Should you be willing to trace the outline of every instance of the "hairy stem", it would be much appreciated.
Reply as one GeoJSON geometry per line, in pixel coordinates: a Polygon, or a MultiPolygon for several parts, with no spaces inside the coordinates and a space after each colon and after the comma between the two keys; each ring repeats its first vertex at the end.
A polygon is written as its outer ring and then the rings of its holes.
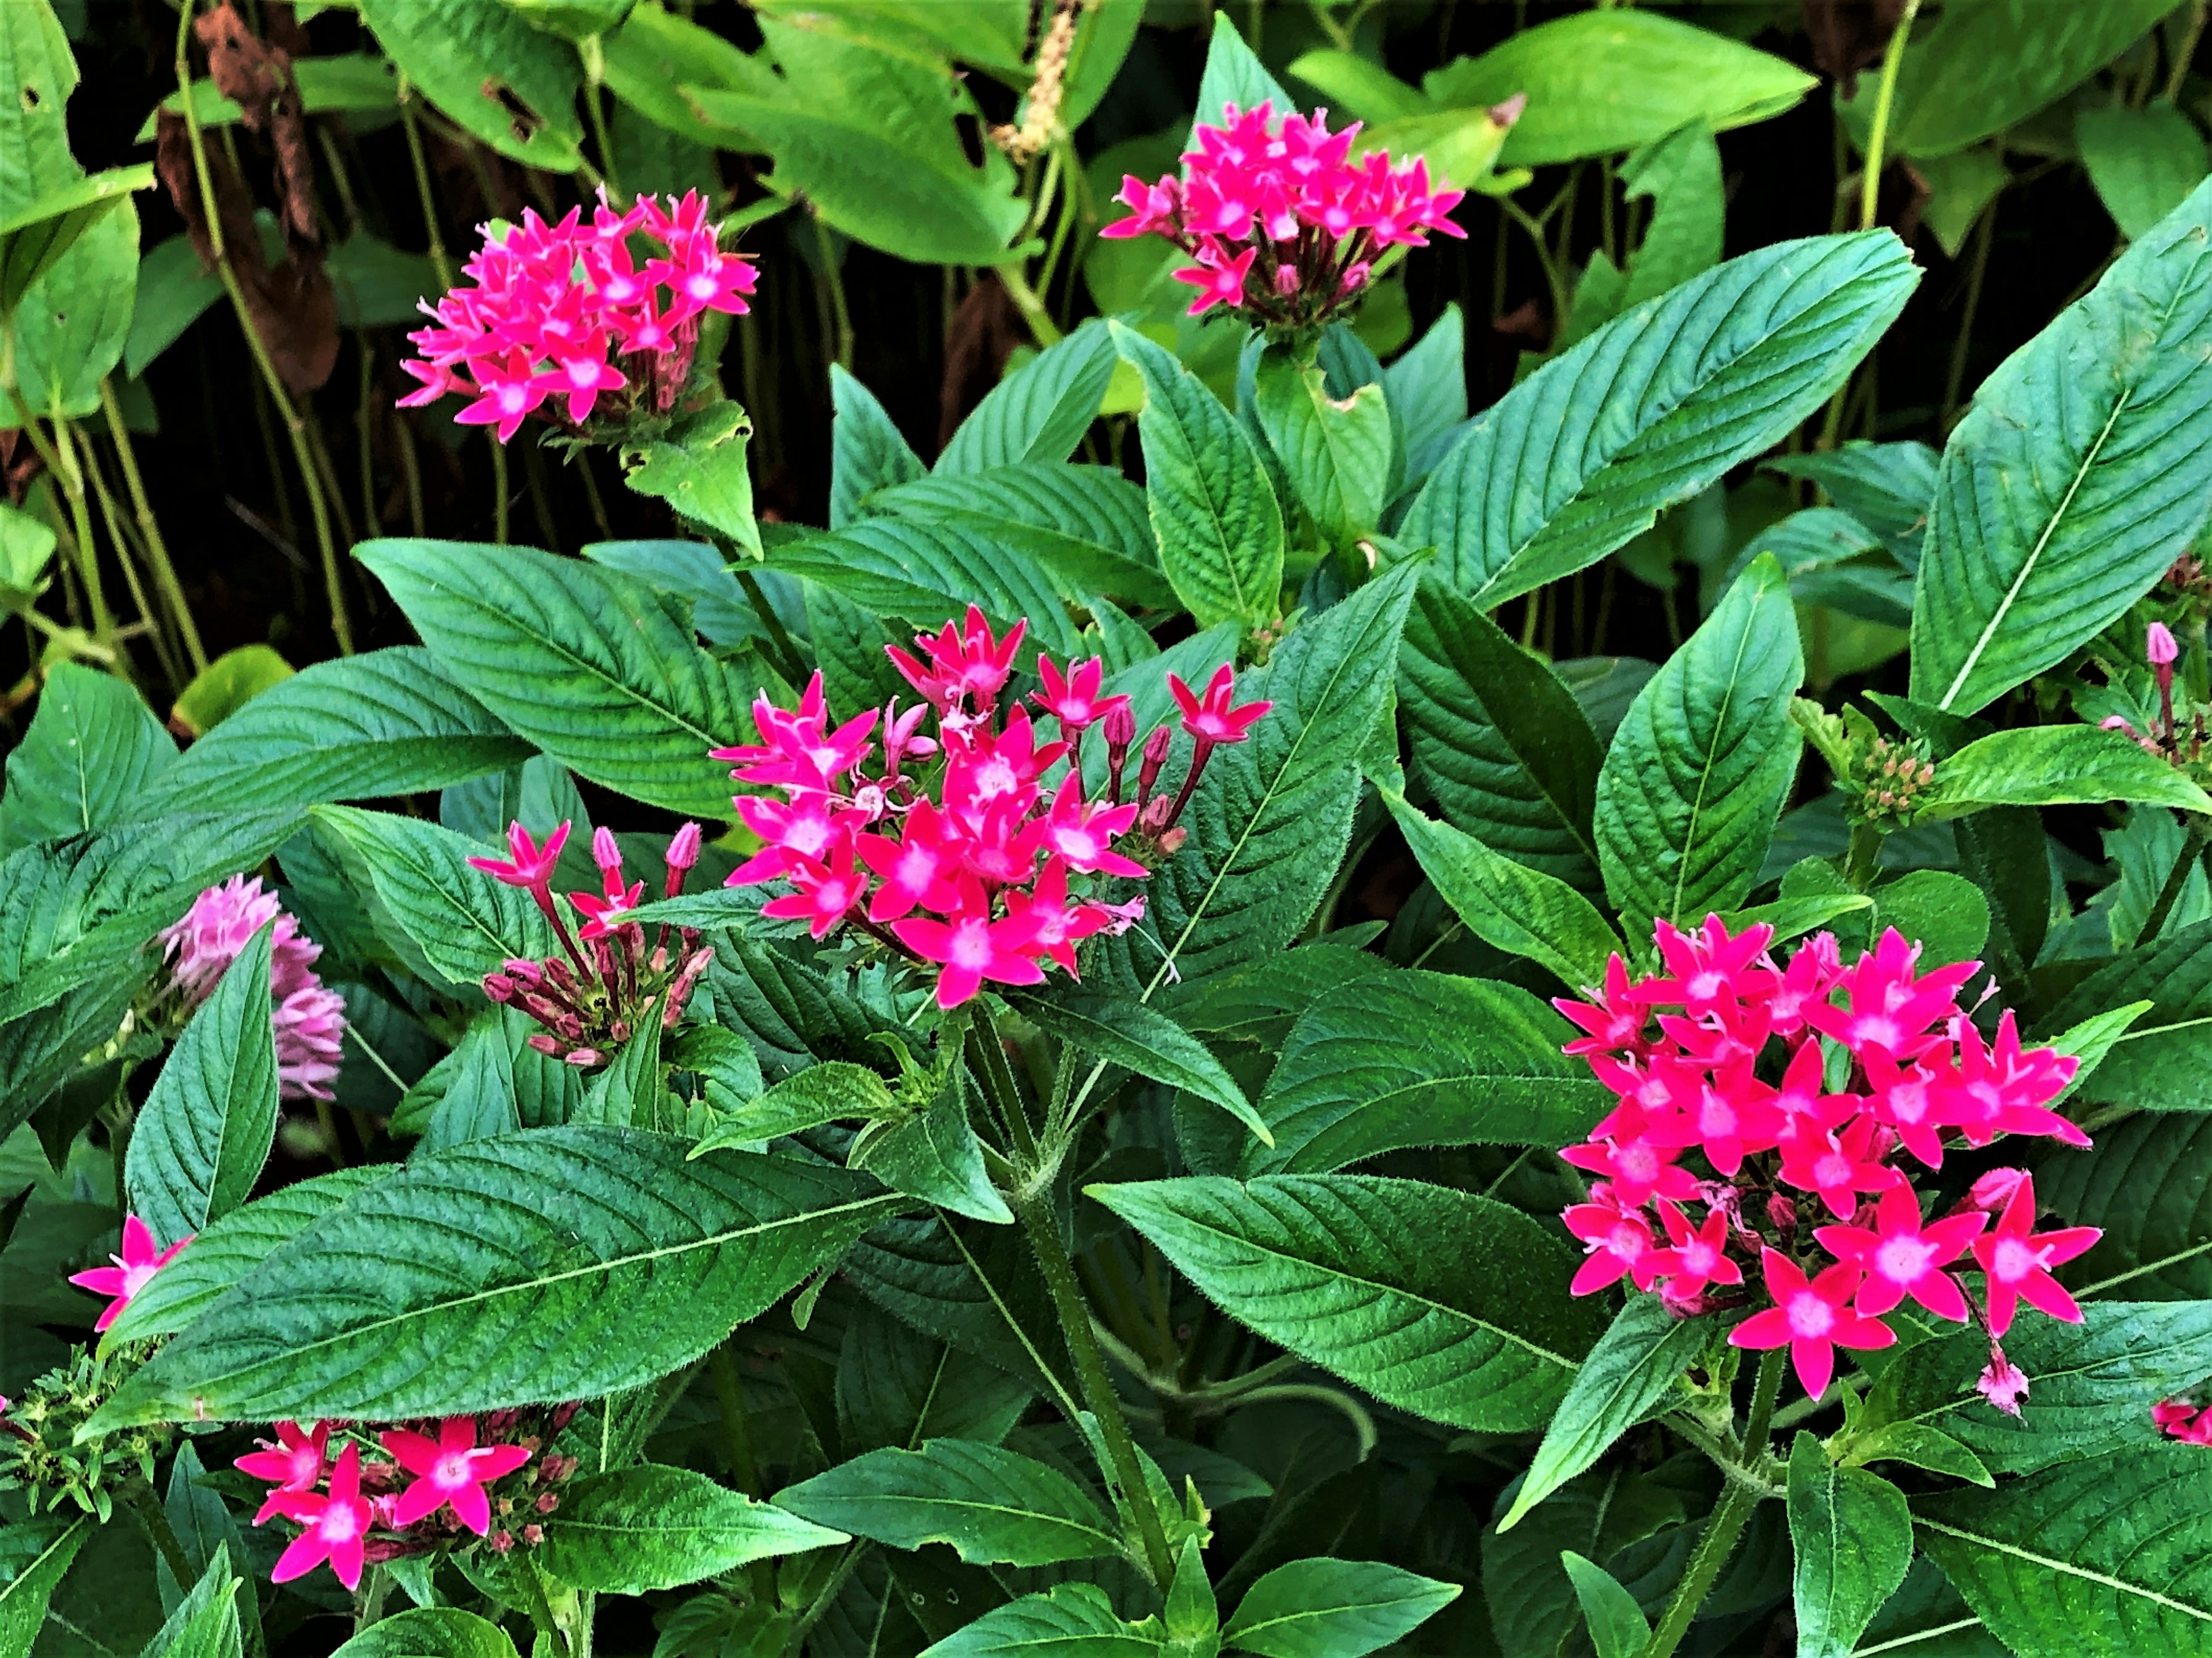
{"type": "MultiPolygon", "coordinates": [[[[1729,1559],[1759,1500],[1757,1492],[1733,1479],[1725,1486],[1682,1577],[1641,1658],[1672,1658],[1729,1559]]],[[[1743,1439],[1744,1461],[1754,1465],[1766,1455],[1768,1436],[1789,1349],[1782,1346],[1762,1354],[1743,1439]]]]}

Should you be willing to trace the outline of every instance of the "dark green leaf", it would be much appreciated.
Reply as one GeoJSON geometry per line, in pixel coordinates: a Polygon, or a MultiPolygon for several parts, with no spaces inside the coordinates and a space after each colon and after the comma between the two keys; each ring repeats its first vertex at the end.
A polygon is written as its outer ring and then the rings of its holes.
{"type": "Polygon", "coordinates": [[[861,500],[876,490],[911,482],[927,476],[927,471],[874,395],[841,365],[832,362],[830,372],[835,416],[832,433],[832,468],[829,526],[840,529],[860,515],[861,500]]]}
{"type": "Polygon", "coordinates": [[[1247,1590],[1222,1634],[1223,1644],[1269,1658],[1361,1658],[1407,1635],[1459,1595],[1461,1588],[1378,1562],[1317,1558],[1295,1561],[1270,1570],[1247,1590]]]}
{"type": "Polygon", "coordinates": [[[853,1166],[867,1169],[895,1191],[979,1221],[1011,1224],[1014,1218],[987,1174],[980,1144],[969,1123],[960,1089],[947,1087],[928,1108],[880,1132],[863,1143],[853,1157],[853,1166]]]}
{"type": "Polygon", "coordinates": [[[1579,1554],[1563,1551],[1560,1561],[1572,1584],[1598,1658],[1635,1658],[1650,1637],[1650,1628],[1634,1597],[1605,1570],[1579,1554]]]}
{"type": "Polygon", "coordinates": [[[558,950],[552,930],[527,894],[467,865],[468,857],[488,855],[483,846],[423,820],[343,806],[315,807],[316,820],[335,832],[362,863],[379,902],[430,969],[452,985],[475,985],[509,958],[544,959],[558,950]]]}
{"type": "Polygon", "coordinates": [[[915,1450],[928,1440],[950,1437],[996,1444],[1004,1439],[1035,1393],[1030,1384],[945,1343],[915,1332],[871,1303],[860,1301],[848,1317],[836,1370],[836,1404],[842,1449],[848,1456],[887,1447],[915,1450]]]}
{"type": "Polygon", "coordinates": [[[23,1519],[0,1527],[0,1658],[27,1658],[46,1617],[51,1597],[94,1525],[88,1515],[66,1519],[52,1513],[41,1519],[23,1519]]]}
{"type": "Polygon", "coordinates": [[[1017,1011],[1041,1029],[1094,1055],[1200,1098],[1236,1117],[1263,1141],[1272,1144],[1268,1123],[1251,1105],[1235,1080],[1212,1053],[1181,1025],[1135,998],[1102,985],[1073,986],[1054,995],[1018,994],[1011,999],[1017,1011]]]}
{"type": "Polygon", "coordinates": [[[602,1593],[635,1594],[678,1588],[760,1559],[825,1547],[848,1540],[845,1534],[810,1523],[781,1507],[754,1500],[689,1470],[648,1464],[579,1479],[561,1493],[561,1507],[544,1521],[540,1564],[556,1582],[602,1593]]]}
{"type": "Polygon", "coordinates": [[[1041,1594],[1030,1594],[994,1607],[928,1647],[925,1658],[1160,1658],[1164,1649],[1164,1634],[1155,1618],[1135,1625],[1121,1621],[1105,1592],[1094,1583],[1066,1582],[1041,1594]]]}
{"type": "Polygon", "coordinates": [[[517,1658],[512,1639],[497,1625],[458,1607],[425,1606],[400,1611],[380,1619],[341,1645],[331,1657],[356,1658],[517,1658]]]}
{"type": "Polygon", "coordinates": [[[2136,1000],[2149,1000],[2152,1008],[2116,1040],[2087,1084],[2085,1097],[2155,1111],[2212,1111],[2212,1077],[2202,1062],[2203,1032],[2212,1014],[2212,920],[2165,933],[2155,942],[2121,955],[2082,981],[2052,1012],[2048,1023],[2060,1029],[2136,1000]]]}
{"type": "Polygon", "coordinates": [[[1095,418],[1115,365],[1115,344],[1105,325],[1094,321],[1075,330],[1000,381],[963,422],[939,458],[934,471],[940,475],[973,474],[996,468],[1065,462],[1095,418]]]}
{"type": "Polygon", "coordinates": [[[957,1439],[937,1439],[914,1452],[888,1448],[870,1452],[777,1493],[776,1503],[809,1520],[898,1548],[917,1548],[929,1543],[950,1544],[965,1562],[1026,1566],[1115,1556],[1121,1546],[1115,1528],[1090,1495],[1059,1469],[1010,1450],[957,1439]]]}
{"type": "Polygon", "coordinates": [[[0,850],[12,851],[33,841],[98,829],[143,816],[138,804],[153,791],[176,759],[176,745],[141,697],[125,680],[64,660],[51,669],[28,728],[6,761],[7,791],[0,799],[0,850]]]}
{"type": "Polygon", "coordinates": [[[1836,1467],[1814,1436],[1799,1431],[1789,1461],[1787,1506],[1795,1558],[1794,1602],[1801,1658],[1847,1658],[1869,1623],[1904,1579],[1913,1553],[1911,1518],[1904,1495],[1891,1484],[1861,1468],[1836,1467]]]}

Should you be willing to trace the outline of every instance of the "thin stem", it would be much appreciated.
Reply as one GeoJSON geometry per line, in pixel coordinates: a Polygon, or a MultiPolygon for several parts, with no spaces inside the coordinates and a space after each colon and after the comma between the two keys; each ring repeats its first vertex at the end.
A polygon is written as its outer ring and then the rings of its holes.
{"type": "Polygon", "coordinates": [[[579,44],[586,74],[585,99],[594,143],[600,156],[600,179],[610,197],[619,206],[624,194],[617,180],[612,145],[603,107],[600,91],[604,70],[604,52],[599,38],[593,34],[579,44]]]}
{"type": "Polygon", "coordinates": [[[1564,273],[1559,270],[1547,243],[1542,225],[1510,197],[1500,197],[1498,203],[1506,216],[1522,227],[1528,234],[1542,267],[1552,300],[1554,331],[1564,328],[1572,304],[1564,273]]]}
{"type": "MultiPolygon", "coordinates": [[[[733,1483],[743,1493],[756,1499],[763,1495],[763,1486],[751,1442],[740,1379],[732,1352],[733,1336],[715,1347],[708,1357],[709,1373],[717,1400],[733,1483]]],[[[755,1594],[766,1605],[775,1605],[775,1583],[772,1564],[765,1558],[753,1562],[750,1570],[755,1594]]]]}
{"type": "Polygon", "coordinates": [[[836,362],[849,372],[854,360],[854,335],[841,269],[827,227],[818,215],[813,217],[816,240],[833,325],[831,344],[836,362]]]}
{"type": "Polygon", "coordinates": [[[828,1612],[851,1576],[868,1545],[865,1541],[856,1540],[849,1544],[817,1596],[785,1637],[784,1651],[793,1653],[803,1651],[805,1640],[828,1612]]]}
{"type": "Polygon", "coordinates": [[[1880,179],[1882,171],[1888,126],[1900,64],[1921,0],[1907,0],[1887,47],[1871,123],[1861,189],[1860,228],[1871,229],[1876,222],[1880,179]]]}
{"type": "MultiPolygon", "coordinates": [[[[1735,1547],[1759,1500],[1755,1491],[1732,1479],[1724,1488],[1661,1622],[1643,1650],[1642,1658],[1673,1658],[1735,1547]]],[[[1747,1461],[1755,1461],[1766,1454],[1766,1437],[1789,1349],[1773,1348],[1762,1356],[1743,1442],[1747,1461]]]]}
{"type": "Polygon", "coordinates": [[[2166,879],[2137,937],[2137,943],[2147,944],[2154,942],[2186,886],[2209,838],[2212,840],[2212,818],[2201,814],[2191,814],[2183,847],[2166,879]]]}
{"type": "Polygon", "coordinates": [[[453,276],[443,242],[417,118],[411,94],[403,80],[399,100],[399,111],[410,152],[422,212],[425,223],[428,252],[442,289],[453,287],[453,276]]]}
{"type": "MultiPolygon", "coordinates": [[[[115,627],[100,580],[83,474],[64,422],[58,414],[54,417],[56,443],[52,452],[62,461],[59,476],[70,507],[79,569],[97,641],[112,647],[115,641],[115,627]]],[[[36,433],[35,422],[27,420],[25,429],[36,433]]],[[[118,653],[118,671],[124,659],[118,653]]],[[[118,547],[118,558],[125,556],[118,547]]]]}
{"type": "Polygon", "coordinates": [[[1768,1440],[1783,1376],[1787,1349],[1777,1348],[1764,1353],[1755,1382],[1753,1396],[1742,1438],[1746,1461],[1755,1465],[1768,1454],[1768,1440]]]}
{"type": "Polygon", "coordinates": [[[494,434],[487,431],[487,440],[490,446],[495,494],[494,539],[495,544],[505,546],[509,542],[509,488],[507,462],[505,448],[494,434]]]}
{"type": "Polygon", "coordinates": [[[175,1579],[180,1590],[189,1591],[197,1580],[178,1537],[151,1485],[134,1479],[129,1486],[128,1503],[146,1534],[175,1579]]]}
{"type": "Polygon", "coordinates": [[[557,553],[561,550],[555,515],[553,512],[540,448],[533,444],[526,444],[523,452],[526,484],[539,530],[544,538],[546,550],[557,553]]]}
{"type": "Polygon", "coordinates": [[[102,522],[109,539],[117,550],[118,562],[133,603],[159,659],[161,671],[172,684],[181,688],[185,683],[167,631],[155,622],[134,561],[119,508],[100,469],[88,439],[64,421],[59,429],[64,440],[84,445],[83,466],[98,501],[102,522]]]}
{"type": "Polygon", "coordinates": [[[370,537],[377,534],[381,528],[375,495],[372,434],[374,374],[374,347],[366,330],[356,331],[358,363],[357,452],[362,495],[361,524],[370,537]]]}
{"type": "Polygon", "coordinates": [[[1942,410],[1941,429],[1948,433],[1959,414],[1970,342],[1988,269],[1993,240],[1995,219],[2001,194],[1986,205],[1975,228],[1975,240],[1959,332],[1952,350],[1942,410]]]}
{"type": "Polygon", "coordinates": [[[2182,45],[2176,52],[2164,90],[2164,96],[2168,102],[2178,102],[2191,64],[2207,24],[2208,0],[2195,0],[2182,45]]]}
{"type": "Polygon", "coordinates": [[[1024,275],[1018,262],[993,268],[1023,317],[1040,348],[1055,343],[1063,337],[1043,301],[1024,275]]]}
{"type": "Polygon", "coordinates": [[[1024,1186],[1039,1178],[1038,1149],[1026,1108],[1023,1105],[993,1018],[987,1008],[978,1002],[967,1035],[967,1052],[981,1078],[985,1094],[1004,1122],[1024,1186]]]}
{"type": "Polygon", "coordinates": [[[777,670],[794,689],[803,685],[808,677],[805,661],[771,602],[768,598],[754,573],[741,563],[733,568],[733,573],[768,635],[777,670]]]}
{"type": "Polygon", "coordinates": [[[1022,1196],[1016,1206],[1050,1294],[1067,1346],[1075,1362],[1085,1399],[1106,1447],[1111,1473],[1121,1487],[1142,1539],[1146,1562],[1155,1585],[1164,1594],[1173,1576],[1173,1559],[1119,1400],[1115,1394],[1048,1191],[1022,1196]]]}
{"type": "Polygon", "coordinates": [[[160,592],[195,673],[206,669],[208,659],[197,627],[173,564],[139,469],[132,440],[109,379],[104,376],[100,383],[101,401],[111,439],[115,448],[140,535],[151,566],[156,590],[160,592]]]}
{"type": "Polygon", "coordinates": [[[1860,823],[1852,825],[1844,873],[1846,880],[1855,890],[1863,891],[1870,884],[1878,872],[1880,856],[1884,838],[1883,831],[1872,823],[1860,823]]]}

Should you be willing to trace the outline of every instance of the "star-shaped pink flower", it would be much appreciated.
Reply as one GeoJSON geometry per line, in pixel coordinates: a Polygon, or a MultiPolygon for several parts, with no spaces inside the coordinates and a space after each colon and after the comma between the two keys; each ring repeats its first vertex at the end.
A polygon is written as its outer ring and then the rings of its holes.
{"type": "Polygon", "coordinates": [[[529,1461],[531,1452],[519,1445],[477,1446],[477,1424],[474,1416],[445,1418],[435,1441],[410,1430],[388,1430],[380,1436],[383,1444],[404,1471],[417,1476],[399,1495],[393,1509],[393,1523],[398,1528],[412,1525],[450,1504],[460,1523],[481,1537],[488,1533],[491,1512],[484,1485],[518,1469],[529,1461]]]}
{"type": "Polygon", "coordinates": [[[71,1276],[68,1282],[93,1293],[113,1297],[94,1324],[95,1332],[105,1332],[159,1269],[174,1258],[191,1241],[190,1234],[165,1250],[158,1249],[153,1235],[143,1221],[133,1215],[125,1218],[122,1230],[121,1253],[110,1255],[111,1266],[91,1269],[71,1276]]]}

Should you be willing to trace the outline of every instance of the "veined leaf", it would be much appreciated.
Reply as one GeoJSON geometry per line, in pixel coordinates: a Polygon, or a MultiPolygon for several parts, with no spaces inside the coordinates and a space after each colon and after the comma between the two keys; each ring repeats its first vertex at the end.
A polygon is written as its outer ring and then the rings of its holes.
{"type": "Polygon", "coordinates": [[[1440,464],[1408,513],[1400,539],[1441,548],[1437,574],[1486,610],[1595,562],[1656,522],[1659,512],[1703,492],[1733,466],[1771,446],[1826,400],[1897,317],[1918,278],[1906,250],[1887,231],[1779,243],[1727,262],[1650,304],[1630,311],[1531,376],[1485,415],[1440,464]]]}
{"type": "Polygon", "coordinates": [[[2164,932],[2159,939],[2118,957],[2081,982],[2051,1013],[2049,1024],[2061,1029],[2122,1005],[2148,999],[2153,1007],[2114,1041],[2085,1086],[2087,1100],[2122,1102],[2145,1111],[2212,1111],[2212,1080],[2202,1063],[2202,1045],[2207,1027],[2212,1027],[2212,920],[2164,932]]]}
{"type": "Polygon", "coordinates": [[[1573,1029],[1559,1015],[1517,987],[1482,980],[1407,970],[1353,982],[1317,1001],[1292,1027],[1259,1108],[1273,1133],[1273,1149],[1247,1145],[1242,1167],[1245,1173],[1326,1173],[1404,1147],[1485,1143],[1553,1146],[1574,1141],[1609,1109],[1612,1096],[1581,1062],[1559,1052],[1573,1029]]]}
{"type": "Polygon", "coordinates": [[[874,1134],[854,1148],[849,1165],[866,1169],[892,1190],[963,1217],[988,1223],[1010,1224],[1015,1218],[991,1180],[960,1089],[947,1087],[924,1109],[874,1134]]]}
{"type": "Polygon", "coordinates": [[[1246,1183],[1211,1176],[1087,1187],[1089,1194],[1141,1231],[1207,1297],[1256,1332],[1400,1408],[1453,1426],[1520,1431],[1545,1420],[1564,1395],[1581,1358],[1598,1336],[1599,1313],[1565,1295],[1572,1254],[1543,1226],[1502,1204],[1446,1187],[1372,1176],[1265,1176],[1246,1183]]]}
{"type": "Polygon", "coordinates": [[[1799,737],[1789,717],[1789,701],[1803,677],[1803,662],[1786,579],[1771,556],[1761,556],[1739,579],[1711,615],[1638,694],[1611,745],[1598,780],[1595,824],[1601,867],[1632,937],[1643,937],[1654,917],[1693,926],[1710,911],[1733,908],[1747,895],[1765,861],[1768,843],[1797,769],[1799,737]]]}
{"type": "Polygon", "coordinates": [[[1379,382],[1360,386],[1342,400],[1329,397],[1320,366],[1300,367],[1288,346],[1271,346],[1263,353],[1256,371],[1255,407],[1262,428],[1282,465],[1297,496],[1329,545],[1342,545],[1378,525],[1392,484],[1394,431],[1385,390],[1379,382]]]}
{"type": "Polygon", "coordinates": [[[1106,325],[1093,321],[1077,329],[994,386],[955,432],[933,470],[940,476],[973,474],[995,468],[1065,462],[1096,416],[1116,362],[1115,346],[1106,325]]]}
{"type": "Polygon", "coordinates": [[[89,1515],[68,1518],[52,1513],[42,1518],[27,1518],[0,1528],[0,1658],[27,1658],[45,1622],[51,1597],[94,1526],[89,1515]]]}
{"type": "Polygon", "coordinates": [[[1272,1143],[1269,1125],[1248,1101],[1236,1080],[1205,1046],[1175,1021],[1133,997],[1102,985],[1073,987],[1056,995],[1018,994],[1011,999],[1017,1011],[1042,1029],[1093,1054],[1200,1098],[1236,1117],[1264,1142],[1272,1143]]]}
{"type": "Polygon", "coordinates": [[[1934,817],[1956,816],[1990,805],[2038,806],[2087,803],[2132,802],[2212,814],[2212,796],[2119,732],[2086,725],[2022,727],[1996,732],[1975,741],[1939,762],[1932,805],[1934,817]]]}
{"type": "Polygon", "coordinates": [[[574,1125],[467,1143],[428,1157],[361,1191],[262,1259],[219,1307],[173,1340],[104,1407],[105,1422],[454,1414],[521,1402],[599,1396],[651,1381],[699,1357],[900,1206],[865,1177],[795,1158],[723,1153],[687,1162],[684,1142],[635,1130],[574,1125]]]}
{"type": "Polygon", "coordinates": [[[315,817],[339,836],[364,865],[377,899],[428,965],[453,985],[475,984],[509,958],[544,959],[557,949],[551,927],[526,894],[468,865],[466,859],[486,852],[477,842],[422,820],[344,806],[316,807],[315,817]]]}
{"type": "Polygon", "coordinates": [[[496,1624],[454,1606],[412,1607],[385,1616],[343,1643],[331,1658],[517,1658],[514,1642],[496,1624]]]}
{"type": "Polygon", "coordinates": [[[525,762],[534,752],[456,682],[428,650],[398,647],[313,665],[258,696],[193,744],[133,818],[214,810],[247,799],[259,806],[304,805],[425,793],[525,762]]]}
{"type": "Polygon", "coordinates": [[[1269,1658],[1359,1658],[1402,1638],[1458,1596],[1461,1588],[1379,1562],[1316,1558],[1290,1562],[1265,1574],[1246,1591],[1220,1637],[1224,1646],[1269,1658]]]}
{"type": "Polygon", "coordinates": [[[600,565],[516,548],[386,538],[362,544],[356,554],[380,579],[449,674],[514,732],[592,781],[675,811],[719,818],[729,813],[726,769],[707,757],[707,750],[735,743],[748,733],[740,709],[748,688],[697,645],[687,621],[647,584],[600,565]]]}
{"type": "Polygon", "coordinates": [[[775,1504],[757,1501],[691,1470],[648,1464],[599,1473],[577,1481],[562,1491],[561,1507],[544,1521],[543,1567],[558,1582],[597,1592],[635,1594],[674,1588],[733,1570],[752,1561],[833,1546],[849,1540],[844,1533],[817,1526],[775,1504]]]}
{"type": "Polygon", "coordinates": [[[662,439],[651,440],[640,451],[623,450],[626,483],[635,492],[666,501],[678,514],[728,538],[739,552],[757,560],[762,555],[761,534],[755,517],[747,450],[751,431],[750,419],[738,404],[724,400],[678,420],[662,439]]]}
{"type": "Polygon", "coordinates": [[[243,1204],[267,1163],[277,1126],[278,1090],[270,986],[271,928],[259,929],[229,966],[171,1050],[133,1127],[125,1172],[132,1208],[166,1247],[193,1234],[243,1204]]]}
{"type": "Polygon", "coordinates": [[[1919,1540],[1984,1622],[2020,1658],[2134,1658],[2149,1653],[2190,1658],[2212,1653],[2212,1467],[2201,1457],[2177,1457],[2170,1447],[2065,1465],[1989,1491],[1966,1490],[1922,1499],[1913,1506],[1919,1540]]]}
{"type": "Polygon", "coordinates": [[[389,58],[435,106],[476,137],[520,162],[562,174],[574,170],[579,160],[581,133],[574,103],[581,76],[578,58],[570,46],[531,27],[516,12],[501,4],[448,4],[443,0],[367,0],[361,18],[389,58]]]}
{"type": "Polygon", "coordinates": [[[2212,1301],[2212,1116],[2145,1112],[2098,1129],[2094,1146],[2041,1157],[2034,1167],[2038,1198],[2074,1224],[2100,1226],[2104,1235],[2092,1250],[2069,1266],[2064,1279],[2075,1286],[2124,1277],[2130,1294],[2212,1301]]]}
{"type": "Polygon", "coordinates": [[[937,1439],[914,1452],[892,1448],[873,1450],[776,1493],[775,1503],[809,1520],[898,1548],[916,1548],[931,1542],[950,1544],[965,1562],[1030,1566],[1117,1555],[1121,1546],[1117,1528],[1088,1493],[1059,1469],[1007,1449],[958,1439],[937,1439]]]}
{"type": "Polygon", "coordinates": [[[1946,447],[1917,581],[1912,634],[1911,695],[1955,714],[1972,714],[2094,637],[2138,598],[2204,524],[2212,502],[2183,481],[2212,445],[2212,183],[2208,183],[2128,250],[2092,291],[2009,357],[1983,384],[1946,447]]]}
{"type": "Polygon", "coordinates": [[[832,433],[832,471],[829,522],[831,530],[841,528],[860,515],[861,501],[873,491],[925,477],[927,471],[872,392],[837,363],[830,367],[834,413],[832,433]]]}
{"type": "Polygon", "coordinates": [[[103,1047],[118,1033],[125,1015],[150,976],[153,964],[142,957],[137,963],[125,962],[108,967],[93,981],[75,987],[36,1009],[0,1023],[0,1140],[30,1119],[79,1067],[88,1051],[103,1047]]]}
{"type": "Polygon", "coordinates": [[[1794,1600],[1801,1658],[1847,1658],[1869,1623],[1904,1580],[1913,1554],[1912,1520],[1904,1494],[1890,1483],[1862,1468],[1837,1467],[1815,1436],[1802,1430],[1796,1436],[1788,1467],[1787,1508],[1795,1560],[1794,1600]]]}
{"type": "Polygon", "coordinates": [[[114,676],[64,660],[51,668],[28,728],[6,761],[7,788],[0,801],[0,849],[12,851],[33,841],[98,829],[141,816],[137,803],[155,790],[176,758],[176,744],[131,685],[114,676]]]}
{"type": "Polygon", "coordinates": [[[1123,1623],[1103,1590],[1091,1582],[1072,1582],[995,1606],[925,1649],[921,1658],[1161,1658],[1165,1644],[1164,1634],[1156,1617],[1138,1624],[1123,1623]]]}

